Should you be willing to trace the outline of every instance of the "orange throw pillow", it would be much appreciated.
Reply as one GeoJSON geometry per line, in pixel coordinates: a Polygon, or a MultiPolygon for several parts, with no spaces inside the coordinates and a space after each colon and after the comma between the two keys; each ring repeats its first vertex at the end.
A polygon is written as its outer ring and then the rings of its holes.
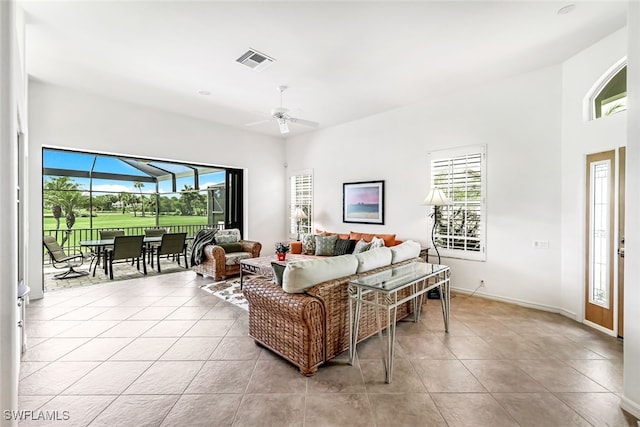
{"type": "Polygon", "coordinates": [[[396,245],[396,234],[375,234],[355,232],[351,231],[349,238],[358,241],[363,238],[367,242],[369,242],[375,237],[381,238],[385,243],[385,246],[389,247],[396,245]]]}

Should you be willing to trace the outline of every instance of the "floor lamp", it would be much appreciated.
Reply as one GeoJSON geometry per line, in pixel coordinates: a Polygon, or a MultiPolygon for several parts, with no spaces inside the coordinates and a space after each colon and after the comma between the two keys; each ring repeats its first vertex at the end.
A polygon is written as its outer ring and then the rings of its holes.
{"type": "Polygon", "coordinates": [[[451,204],[450,200],[446,196],[443,191],[437,188],[432,188],[427,195],[423,203],[423,205],[433,206],[433,213],[429,216],[433,216],[433,224],[431,234],[431,238],[432,244],[436,252],[438,259],[438,264],[442,263],[441,262],[441,258],[434,238],[436,225],[438,221],[438,207],[451,204]]]}
{"type": "Polygon", "coordinates": [[[300,239],[300,231],[301,221],[308,218],[307,214],[304,211],[301,207],[297,207],[295,213],[295,217],[297,224],[297,241],[301,240],[300,239]]]}

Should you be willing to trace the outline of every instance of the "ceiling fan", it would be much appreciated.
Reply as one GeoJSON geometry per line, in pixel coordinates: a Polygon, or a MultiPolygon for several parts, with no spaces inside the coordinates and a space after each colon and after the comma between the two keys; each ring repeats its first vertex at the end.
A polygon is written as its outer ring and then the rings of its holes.
{"type": "Polygon", "coordinates": [[[246,126],[253,126],[274,121],[278,124],[281,134],[285,134],[289,132],[289,123],[292,123],[310,127],[317,127],[319,123],[294,117],[289,114],[289,109],[283,107],[283,93],[289,87],[285,86],[278,86],[277,89],[280,93],[280,107],[277,107],[271,110],[270,117],[269,119],[257,121],[258,122],[247,123],[246,126]]]}

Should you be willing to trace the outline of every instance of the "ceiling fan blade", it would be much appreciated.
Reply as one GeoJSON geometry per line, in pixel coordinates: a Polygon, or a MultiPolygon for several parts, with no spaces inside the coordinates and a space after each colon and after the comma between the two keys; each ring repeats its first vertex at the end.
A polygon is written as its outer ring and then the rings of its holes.
{"type": "Polygon", "coordinates": [[[271,122],[271,119],[265,119],[267,120],[262,120],[254,122],[244,124],[246,125],[244,126],[253,126],[262,124],[271,122]]]}
{"type": "Polygon", "coordinates": [[[289,120],[293,123],[294,123],[305,126],[312,127],[318,127],[319,123],[312,121],[297,118],[293,117],[290,117],[289,120]]]}

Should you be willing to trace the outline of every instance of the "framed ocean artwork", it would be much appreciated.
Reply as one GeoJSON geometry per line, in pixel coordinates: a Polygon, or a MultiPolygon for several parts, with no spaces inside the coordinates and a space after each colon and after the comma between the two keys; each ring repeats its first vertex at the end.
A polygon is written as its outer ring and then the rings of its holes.
{"type": "Polygon", "coordinates": [[[350,223],[384,224],[384,181],[370,181],[366,182],[343,183],[343,222],[350,223]]]}

